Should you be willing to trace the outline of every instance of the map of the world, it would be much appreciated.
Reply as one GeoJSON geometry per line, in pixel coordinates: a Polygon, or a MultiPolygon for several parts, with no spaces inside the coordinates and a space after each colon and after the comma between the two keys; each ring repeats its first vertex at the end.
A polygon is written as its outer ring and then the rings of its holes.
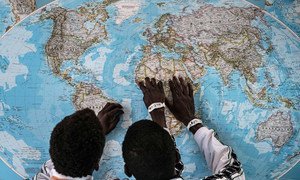
{"type": "MultiPolygon", "coordinates": [[[[260,4],[256,1],[230,0],[84,0],[33,1],[0,0],[1,10],[0,35],[4,34],[0,40],[0,159],[23,178],[32,177],[49,158],[49,140],[52,129],[61,119],[77,110],[88,107],[98,113],[107,102],[117,102],[123,105],[125,113],[115,130],[107,136],[105,149],[100,162],[100,169],[92,175],[97,179],[106,179],[125,178],[121,148],[126,130],[133,122],[150,117],[143,102],[143,96],[136,83],[146,77],[152,77],[163,81],[167,96],[171,95],[166,82],[174,76],[181,76],[189,81],[193,82],[197,115],[202,119],[205,125],[215,130],[220,140],[233,148],[242,164],[247,179],[272,179],[280,177],[300,161],[299,127],[300,123],[300,40],[299,16],[300,12],[299,1],[280,1],[260,4]],[[285,7],[283,11],[281,5],[285,7]]],[[[190,132],[166,109],[167,124],[175,138],[185,166],[183,179],[199,179],[211,173],[190,132]]]]}

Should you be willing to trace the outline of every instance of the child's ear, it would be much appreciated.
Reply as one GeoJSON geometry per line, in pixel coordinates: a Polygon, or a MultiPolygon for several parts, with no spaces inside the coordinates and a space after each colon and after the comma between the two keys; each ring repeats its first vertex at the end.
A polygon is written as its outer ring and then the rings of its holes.
{"type": "Polygon", "coordinates": [[[130,177],[132,176],[132,174],[129,169],[127,165],[125,163],[124,167],[124,171],[127,176],[130,177]]]}

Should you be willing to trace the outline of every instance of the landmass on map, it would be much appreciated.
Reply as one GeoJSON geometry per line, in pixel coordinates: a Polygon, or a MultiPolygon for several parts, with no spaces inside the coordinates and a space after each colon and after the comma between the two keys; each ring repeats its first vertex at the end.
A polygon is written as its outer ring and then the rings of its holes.
{"type": "Polygon", "coordinates": [[[208,5],[201,8],[188,15],[178,16],[167,14],[163,15],[160,20],[156,23],[156,28],[158,32],[153,36],[149,38],[150,42],[167,50],[179,54],[184,63],[186,61],[185,65],[191,65],[196,64],[204,66],[208,66],[216,68],[220,73],[225,84],[228,84],[229,80],[228,78],[232,71],[237,70],[250,82],[256,82],[256,68],[263,66],[262,57],[258,50],[261,47],[260,42],[262,35],[258,28],[251,25],[252,21],[258,18],[262,18],[263,14],[259,9],[251,7],[252,8],[241,8],[237,7],[227,8],[208,5]]]}
{"type": "Polygon", "coordinates": [[[93,110],[97,113],[104,107],[107,102],[113,102],[115,101],[105,96],[101,90],[92,83],[88,83],[75,81],[70,74],[74,69],[79,74],[87,71],[84,69],[77,69],[78,59],[88,48],[97,43],[99,43],[107,39],[107,33],[104,23],[108,18],[108,14],[106,10],[106,6],[117,1],[115,0],[112,1],[108,0],[101,3],[88,3],[75,10],[68,10],[61,7],[57,7],[45,12],[41,16],[41,20],[52,19],[54,23],[53,29],[50,38],[45,46],[45,50],[47,57],[48,64],[54,74],[65,80],[67,83],[75,88],[75,92],[72,97],[72,101],[76,111],[85,108],[89,108],[93,110]],[[61,67],[65,61],[73,61],[73,66],[64,71],[61,71],[61,67]]]}
{"type": "MultiPolygon", "coordinates": [[[[154,78],[161,80],[166,81],[174,76],[181,76],[192,82],[204,76],[207,73],[205,67],[213,67],[219,71],[225,85],[229,84],[229,76],[234,70],[238,70],[245,78],[249,82],[256,83],[256,70],[263,65],[262,56],[259,52],[264,50],[260,43],[262,36],[259,29],[251,25],[252,21],[263,16],[263,12],[256,8],[245,8],[233,7],[229,8],[219,7],[215,7],[211,5],[207,5],[200,8],[192,13],[181,16],[167,14],[163,14],[155,24],[154,29],[148,29],[143,33],[149,43],[143,47],[143,58],[136,68],[135,75],[136,81],[140,81],[147,77],[154,78]]],[[[179,134],[181,124],[179,124],[167,109],[167,114],[171,115],[167,118],[167,122],[170,126],[172,133],[179,134]]],[[[168,93],[168,87],[165,81],[164,86],[168,93]]],[[[195,85],[195,90],[199,90],[199,86],[195,85]]]]}
{"type": "Polygon", "coordinates": [[[102,3],[93,3],[79,8],[75,10],[67,10],[61,7],[57,7],[48,12],[44,13],[41,17],[41,19],[52,19],[54,23],[52,34],[45,47],[45,51],[47,56],[48,63],[54,74],[60,76],[61,72],[61,65],[66,61],[70,60],[76,62],[73,64],[76,64],[79,57],[90,47],[94,44],[103,41],[107,38],[107,34],[106,29],[104,23],[108,17],[105,7],[102,3]]]}
{"type": "Polygon", "coordinates": [[[293,126],[291,120],[291,116],[288,112],[278,111],[277,112],[271,115],[267,120],[267,121],[260,123],[257,129],[256,136],[256,140],[261,141],[270,138],[272,141],[273,145],[277,148],[281,148],[284,144],[288,142],[293,133],[293,126]]]}
{"type": "MultiPolygon", "coordinates": [[[[27,16],[31,13],[36,9],[36,1],[34,0],[9,0],[10,5],[11,3],[12,10],[13,16],[14,14],[15,23],[19,22],[21,20],[27,16]]],[[[8,29],[12,26],[10,26],[6,28],[8,29]]]]}
{"type": "Polygon", "coordinates": [[[270,6],[272,6],[274,2],[274,0],[265,0],[265,5],[270,6]]]}
{"type": "Polygon", "coordinates": [[[246,0],[249,2],[263,9],[272,15],[279,20],[284,23],[284,25],[291,29],[293,32],[293,34],[299,37],[300,33],[300,18],[299,20],[300,12],[300,5],[299,0],[246,0]]]}
{"type": "Polygon", "coordinates": [[[89,108],[95,111],[95,113],[98,113],[104,107],[107,102],[114,102],[114,100],[107,98],[109,97],[104,96],[102,91],[99,88],[92,84],[86,83],[80,82],[82,83],[77,84],[75,88],[75,93],[73,94],[72,101],[77,111],[85,108],[89,108]]]}
{"type": "Polygon", "coordinates": [[[88,48],[97,43],[107,40],[107,32],[106,28],[104,24],[108,18],[108,14],[105,8],[110,4],[118,2],[118,0],[105,0],[101,3],[87,3],[75,10],[68,10],[64,8],[60,7],[56,7],[50,10],[43,13],[40,18],[41,20],[50,19],[54,20],[54,24],[50,39],[47,42],[45,48],[45,52],[47,56],[48,63],[54,74],[58,76],[62,76],[61,70],[61,66],[64,62],[69,60],[74,61],[74,64],[77,64],[78,59],[88,48]]]}
{"type": "MultiPolygon", "coordinates": [[[[175,60],[167,60],[162,57],[161,54],[151,54],[151,46],[145,46],[143,52],[144,56],[142,60],[137,67],[135,72],[136,78],[136,82],[143,81],[146,77],[155,78],[159,80],[163,81],[164,88],[166,95],[168,99],[172,99],[167,81],[168,79],[172,79],[173,76],[180,76],[185,77],[188,81],[192,81],[188,77],[188,72],[187,72],[183,63],[179,61],[175,60]]],[[[167,109],[165,110],[166,116],[166,122],[172,134],[176,135],[180,132],[183,126],[180,122],[176,120],[172,113],[167,109]]],[[[195,73],[193,78],[200,77],[204,71],[203,67],[199,66],[190,67],[195,73]]],[[[200,85],[195,85],[194,88],[198,89],[200,85]]]]}
{"type": "Polygon", "coordinates": [[[114,5],[117,9],[117,13],[115,22],[117,23],[115,24],[121,24],[123,21],[136,14],[138,11],[139,10],[141,1],[139,0],[121,0],[115,3],[114,4],[114,5]]]}

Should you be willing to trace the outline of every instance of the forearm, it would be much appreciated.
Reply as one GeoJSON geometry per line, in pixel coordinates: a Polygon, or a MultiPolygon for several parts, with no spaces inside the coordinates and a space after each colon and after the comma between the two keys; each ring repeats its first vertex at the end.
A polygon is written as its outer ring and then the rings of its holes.
{"type": "Polygon", "coordinates": [[[237,179],[244,179],[244,175],[243,172],[242,167],[236,156],[230,147],[222,144],[215,136],[215,134],[213,130],[209,130],[208,128],[204,127],[198,129],[194,136],[194,138],[196,141],[199,147],[201,152],[203,152],[208,165],[214,175],[218,174],[220,177],[220,175],[226,177],[240,177],[237,179]],[[227,170],[230,169],[230,171],[227,170]]]}
{"type": "Polygon", "coordinates": [[[221,168],[228,164],[229,160],[226,156],[230,151],[229,147],[224,145],[221,143],[215,138],[213,130],[209,130],[209,129],[205,127],[201,127],[194,135],[194,138],[197,143],[199,147],[201,152],[203,152],[206,160],[209,167],[212,171],[214,173],[218,172],[221,168]]]}

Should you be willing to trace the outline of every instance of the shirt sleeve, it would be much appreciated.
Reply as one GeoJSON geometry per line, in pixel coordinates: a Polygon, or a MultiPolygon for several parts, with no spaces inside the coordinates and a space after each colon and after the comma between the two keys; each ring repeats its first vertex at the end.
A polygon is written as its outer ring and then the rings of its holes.
{"type": "Polygon", "coordinates": [[[50,172],[52,168],[53,170],[54,166],[51,160],[48,160],[47,162],[43,164],[40,170],[41,171],[37,173],[32,179],[33,180],[50,180],[50,172]]]}
{"type": "Polygon", "coordinates": [[[204,153],[205,158],[209,168],[212,170],[213,175],[203,179],[213,179],[215,180],[220,179],[224,180],[225,179],[244,180],[245,178],[241,163],[237,159],[236,155],[230,147],[222,144],[215,136],[214,131],[206,127],[202,127],[198,129],[194,136],[195,141],[196,141],[199,147],[201,152],[204,153]]]}

